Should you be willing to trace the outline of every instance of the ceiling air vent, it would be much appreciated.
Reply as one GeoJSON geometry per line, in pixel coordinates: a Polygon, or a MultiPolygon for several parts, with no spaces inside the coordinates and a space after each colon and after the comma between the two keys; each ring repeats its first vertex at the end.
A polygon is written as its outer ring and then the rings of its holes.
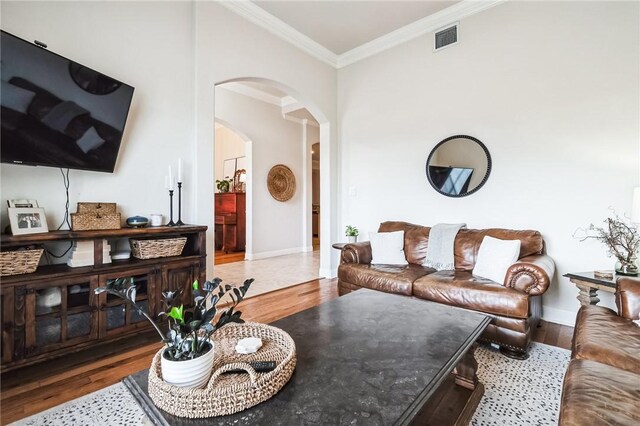
{"type": "Polygon", "coordinates": [[[457,43],[458,39],[458,25],[457,23],[435,32],[434,41],[434,51],[437,51],[446,47],[457,43]]]}

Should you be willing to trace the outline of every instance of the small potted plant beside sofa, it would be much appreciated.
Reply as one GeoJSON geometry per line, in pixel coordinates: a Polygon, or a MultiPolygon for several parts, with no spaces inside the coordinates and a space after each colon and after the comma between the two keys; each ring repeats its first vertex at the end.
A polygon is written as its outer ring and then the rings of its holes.
{"type": "Polygon", "coordinates": [[[358,228],[355,227],[347,224],[345,232],[345,236],[347,237],[348,243],[356,243],[359,232],[358,228]]]}

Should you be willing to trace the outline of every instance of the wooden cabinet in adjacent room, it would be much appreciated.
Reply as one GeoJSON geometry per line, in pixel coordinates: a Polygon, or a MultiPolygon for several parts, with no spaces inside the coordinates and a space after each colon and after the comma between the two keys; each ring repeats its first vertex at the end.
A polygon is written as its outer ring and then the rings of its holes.
{"type": "Polygon", "coordinates": [[[224,252],[235,251],[244,251],[246,244],[246,193],[216,193],[214,205],[215,211],[215,240],[216,250],[223,250],[224,252]]]}

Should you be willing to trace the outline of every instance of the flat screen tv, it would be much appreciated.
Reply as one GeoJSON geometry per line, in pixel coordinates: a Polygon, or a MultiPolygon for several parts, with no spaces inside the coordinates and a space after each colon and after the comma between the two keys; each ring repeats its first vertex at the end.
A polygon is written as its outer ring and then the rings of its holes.
{"type": "Polygon", "coordinates": [[[107,172],[113,172],[116,162],[134,90],[133,87],[1,30],[0,41],[1,68],[0,113],[1,129],[0,156],[3,163],[45,166],[107,172]]]}

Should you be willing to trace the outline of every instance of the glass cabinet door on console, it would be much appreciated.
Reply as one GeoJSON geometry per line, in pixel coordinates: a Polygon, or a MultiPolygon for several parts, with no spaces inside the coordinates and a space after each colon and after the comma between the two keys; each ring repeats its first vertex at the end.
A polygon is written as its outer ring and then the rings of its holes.
{"type": "MultiPolygon", "coordinates": [[[[151,327],[148,321],[134,308],[122,299],[114,295],[102,292],[98,297],[100,331],[99,338],[130,332],[143,328],[151,327]]],[[[156,318],[157,310],[155,290],[156,286],[156,276],[155,269],[142,268],[142,269],[127,271],[126,276],[118,275],[100,275],[100,287],[104,286],[116,279],[121,278],[127,279],[132,278],[136,287],[136,302],[152,318],[156,318]]]]}
{"type": "Polygon", "coordinates": [[[3,363],[10,362],[13,357],[14,322],[14,287],[4,287],[0,289],[1,300],[0,305],[2,320],[2,329],[1,352],[0,361],[3,363]]]}
{"type": "Polygon", "coordinates": [[[50,350],[72,345],[97,338],[97,320],[94,290],[97,286],[98,280],[94,278],[83,277],[59,280],[25,286],[25,355],[30,357],[50,350]]]}

